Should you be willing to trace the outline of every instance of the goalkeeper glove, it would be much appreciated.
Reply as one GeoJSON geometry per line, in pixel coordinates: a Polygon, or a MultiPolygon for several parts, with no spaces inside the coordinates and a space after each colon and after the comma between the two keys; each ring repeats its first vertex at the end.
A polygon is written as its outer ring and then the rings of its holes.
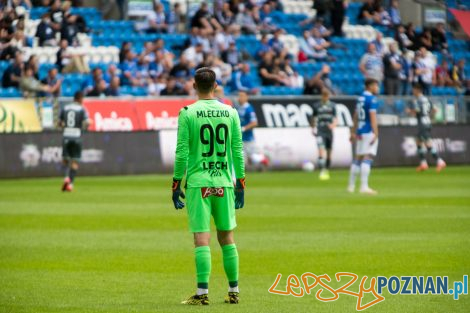
{"type": "Polygon", "coordinates": [[[181,209],[186,205],[180,200],[180,196],[183,200],[185,197],[185,195],[181,189],[181,180],[173,179],[172,190],[172,198],[174,205],[175,209],[181,209]]]}
{"type": "Polygon", "coordinates": [[[235,209],[238,209],[243,208],[244,204],[244,196],[245,182],[245,178],[241,178],[236,180],[235,191],[235,209]]]}

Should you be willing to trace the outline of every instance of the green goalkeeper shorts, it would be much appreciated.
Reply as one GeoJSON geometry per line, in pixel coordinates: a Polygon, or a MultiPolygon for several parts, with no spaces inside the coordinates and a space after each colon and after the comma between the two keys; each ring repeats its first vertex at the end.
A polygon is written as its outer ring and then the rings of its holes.
{"type": "Polygon", "coordinates": [[[235,199],[234,189],[225,187],[221,188],[207,187],[202,188],[199,187],[195,188],[190,188],[186,189],[186,199],[189,222],[189,226],[190,232],[210,232],[210,223],[211,215],[213,216],[216,229],[220,231],[226,231],[233,230],[237,225],[236,223],[234,197],[235,199]]]}

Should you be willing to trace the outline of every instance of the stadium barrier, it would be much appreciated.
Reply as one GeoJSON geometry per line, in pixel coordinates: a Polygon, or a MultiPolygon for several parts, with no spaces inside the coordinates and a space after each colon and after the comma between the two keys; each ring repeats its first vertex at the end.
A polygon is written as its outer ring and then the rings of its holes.
{"type": "MultiPolygon", "coordinates": [[[[161,159],[159,136],[154,132],[138,132],[134,133],[124,132],[89,132],[84,134],[80,175],[118,175],[156,173],[163,171],[161,159]]],[[[0,136],[0,177],[18,178],[23,177],[62,176],[62,134],[58,132],[43,132],[41,133],[5,134],[0,136]]]]}
{"type": "MultiPolygon", "coordinates": [[[[104,175],[165,173],[172,172],[176,139],[176,130],[162,130],[160,131],[118,132],[89,132],[84,134],[82,160],[80,175],[104,175]]],[[[43,132],[41,133],[5,134],[0,136],[0,177],[4,178],[46,176],[62,176],[61,166],[62,138],[60,132],[43,132]]],[[[318,154],[315,138],[312,134],[310,128],[259,128],[254,130],[257,144],[261,151],[268,155],[274,169],[299,169],[304,161],[316,161],[318,154]]],[[[379,151],[374,166],[393,166],[416,165],[419,161],[417,155],[417,149],[414,139],[416,128],[408,126],[380,127],[379,151]]],[[[435,145],[448,164],[470,164],[470,156],[468,149],[470,142],[470,125],[439,125],[432,128],[435,145]]],[[[333,167],[348,167],[352,159],[352,148],[349,139],[349,127],[339,127],[335,129],[332,162],[333,167]]]]}

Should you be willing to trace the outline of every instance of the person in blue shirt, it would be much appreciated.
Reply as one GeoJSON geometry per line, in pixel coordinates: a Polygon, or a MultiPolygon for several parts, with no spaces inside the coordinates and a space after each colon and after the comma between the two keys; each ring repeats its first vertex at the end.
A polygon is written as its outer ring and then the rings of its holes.
{"type": "Polygon", "coordinates": [[[253,129],[258,125],[256,114],[253,107],[248,101],[248,96],[247,92],[243,91],[239,91],[238,96],[238,103],[236,106],[240,119],[242,134],[243,145],[245,157],[247,160],[247,164],[255,167],[256,168],[262,167],[268,165],[268,160],[264,154],[260,152],[256,145],[255,140],[253,129]]]}
{"type": "Polygon", "coordinates": [[[253,78],[250,74],[250,65],[246,63],[242,63],[241,65],[240,63],[239,69],[234,73],[233,84],[233,89],[237,90],[238,91],[244,91],[249,94],[255,94],[259,91],[255,86],[253,82],[253,78]]]}
{"type": "Polygon", "coordinates": [[[376,96],[379,91],[379,81],[372,79],[366,79],[365,84],[365,91],[358,99],[353,118],[353,126],[351,129],[351,142],[356,144],[356,155],[350,169],[350,176],[348,188],[348,192],[353,193],[355,189],[356,177],[360,174],[361,185],[360,189],[360,193],[374,195],[378,192],[369,187],[368,181],[371,170],[371,166],[374,158],[377,153],[379,132],[378,134],[377,113],[377,101],[376,96]]]}

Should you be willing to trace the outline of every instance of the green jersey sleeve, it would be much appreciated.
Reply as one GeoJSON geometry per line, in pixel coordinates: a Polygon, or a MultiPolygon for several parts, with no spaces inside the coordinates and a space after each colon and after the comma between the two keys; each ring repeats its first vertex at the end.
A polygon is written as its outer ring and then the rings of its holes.
{"type": "Polygon", "coordinates": [[[189,153],[189,129],[187,113],[187,106],[186,108],[181,109],[179,114],[178,121],[177,142],[175,158],[174,174],[174,178],[179,180],[183,178],[186,171],[189,153]]]}
{"type": "Polygon", "coordinates": [[[232,132],[231,148],[232,152],[232,156],[234,167],[236,178],[245,178],[245,169],[244,162],[243,147],[242,136],[240,122],[238,114],[237,113],[233,115],[232,132]]]}

